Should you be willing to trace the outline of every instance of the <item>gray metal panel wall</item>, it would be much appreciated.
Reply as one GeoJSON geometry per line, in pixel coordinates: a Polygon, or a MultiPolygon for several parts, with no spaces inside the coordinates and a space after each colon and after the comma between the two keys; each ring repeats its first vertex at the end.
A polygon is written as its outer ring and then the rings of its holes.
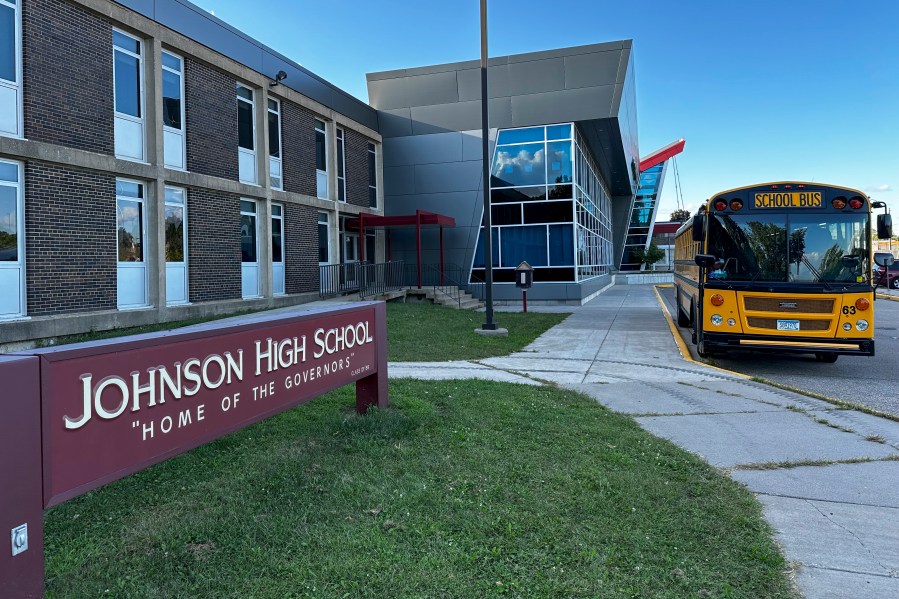
{"type": "MultiPolygon", "coordinates": [[[[445,263],[460,265],[466,272],[470,267],[482,216],[483,198],[481,191],[481,131],[457,131],[409,136],[384,138],[385,207],[387,215],[411,215],[418,209],[452,216],[456,221],[456,227],[444,230],[445,263]]],[[[392,259],[412,264],[417,262],[414,228],[391,229],[392,259]]],[[[423,250],[422,263],[435,265],[439,263],[439,231],[435,226],[422,229],[423,250]]],[[[491,152],[495,133],[491,132],[491,152]]]]}
{"type": "Polygon", "coordinates": [[[115,0],[120,4],[204,45],[258,72],[273,78],[279,70],[284,70],[288,76],[282,84],[378,132],[378,115],[374,109],[277,52],[255,40],[186,0],[115,0]]]}
{"type": "MultiPolygon", "coordinates": [[[[481,99],[479,62],[467,62],[367,74],[370,102],[378,110],[384,139],[386,207],[390,215],[414,214],[417,208],[455,217],[458,227],[445,232],[446,261],[470,268],[482,216],[480,125],[481,121],[481,99]]],[[[497,129],[561,122],[578,121],[603,177],[614,195],[625,196],[613,200],[613,218],[619,211],[627,213],[635,186],[629,167],[632,156],[638,156],[630,40],[490,59],[488,64],[491,152],[497,129]],[[618,125],[623,114],[628,123],[618,125]]],[[[392,257],[415,264],[415,232],[397,230],[392,232],[392,257]]],[[[423,263],[436,264],[439,259],[436,231],[423,233],[423,263]]],[[[565,284],[544,289],[568,297],[565,284]]],[[[572,290],[584,287],[573,283],[572,290]]]]}

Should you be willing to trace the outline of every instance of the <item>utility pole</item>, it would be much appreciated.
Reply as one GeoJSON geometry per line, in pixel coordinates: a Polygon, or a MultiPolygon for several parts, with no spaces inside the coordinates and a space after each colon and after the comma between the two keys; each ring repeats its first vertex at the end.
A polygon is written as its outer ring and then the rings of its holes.
{"type": "Polygon", "coordinates": [[[493,297],[492,248],[492,219],[490,199],[490,170],[489,147],[488,106],[487,64],[488,51],[487,40],[487,0],[480,0],[481,61],[480,65],[481,83],[482,137],[483,162],[482,166],[483,178],[482,186],[484,201],[484,223],[483,227],[486,295],[486,320],[482,327],[483,331],[495,331],[497,326],[493,318],[493,297]]]}

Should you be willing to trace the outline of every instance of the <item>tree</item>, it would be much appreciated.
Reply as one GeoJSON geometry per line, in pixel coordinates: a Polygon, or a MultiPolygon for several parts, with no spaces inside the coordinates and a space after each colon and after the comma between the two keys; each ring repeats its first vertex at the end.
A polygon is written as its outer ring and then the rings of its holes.
{"type": "Polygon", "coordinates": [[[650,243],[649,248],[639,248],[633,252],[634,258],[641,263],[649,267],[665,258],[665,252],[654,243],[650,243]]]}
{"type": "Polygon", "coordinates": [[[677,209],[670,214],[670,222],[684,222],[691,217],[690,211],[685,209],[677,209]]]}

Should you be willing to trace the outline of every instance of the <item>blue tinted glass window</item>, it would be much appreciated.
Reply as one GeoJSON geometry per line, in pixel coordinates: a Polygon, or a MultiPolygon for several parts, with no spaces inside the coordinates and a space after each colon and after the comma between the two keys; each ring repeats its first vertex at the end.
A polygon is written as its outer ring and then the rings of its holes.
{"type": "Polygon", "coordinates": [[[554,266],[567,265],[574,265],[573,244],[573,237],[572,226],[568,225],[553,225],[549,227],[549,242],[550,264],[554,266]]]}
{"type": "Polygon", "coordinates": [[[5,6],[0,6],[0,79],[4,79],[8,81],[16,82],[16,55],[15,48],[16,44],[15,33],[15,9],[5,6]]]}
{"type": "Polygon", "coordinates": [[[116,195],[120,196],[136,198],[143,198],[143,186],[137,183],[126,181],[116,181],[116,195]]]}
{"type": "Polygon", "coordinates": [[[499,132],[498,144],[522,143],[540,141],[544,140],[544,127],[533,127],[531,128],[507,130],[499,132]]]}
{"type": "Polygon", "coordinates": [[[173,55],[169,54],[165,52],[162,52],[162,58],[163,66],[167,67],[176,71],[181,71],[181,59],[173,55]]]}
{"type": "MultiPolygon", "coordinates": [[[[479,232],[474,261],[474,268],[482,268],[485,266],[484,259],[484,245],[483,226],[479,232]]],[[[493,230],[492,243],[493,267],[499,267],[499,244],[498,229],[494,228],[493,230]]]]}
{"type": "Polygon", "coordinates": [[[142,202],[119,199],[117,203],[118,247],[118,262],[142,262],[142,202]]]}
{"type": "Polygon", "coordinates": [[[238,100],[237,104],[238,112],[238,135],[239,147],[249,150],[255,150],[254,139],[253,104],[238,100]]]}
{"type": "Polygon", "coordinates": [[[498,146],[493,165],[491,183],[491,187],[519,186],[545,184],[546,180],[545,167],[545,147],[543,143],[505,146],[498,146]]]}
{"type": "Polygon", "coordinates": [[[113,42],[115,46],[136,54],[140,54],[140,42],[133,38],[117,31],[113,31],[113,42]]]}
{"type": "Polygon", "coordinates": [[[572,171],[571,142],[551,142],[547,144],[546,164],[547,168],[547,178],[550,183],[567,183],[572,181],[572,171]]]}
{"type": "Polygon", "coordinates": [[[545,226],[526,226],[522,227],[506,227],[501,230],[502,261],[501,267],[517,267],[522,261],[526,261],[532,266],[547,266],[547,234],[545,226]]]}
{"type": "Polygon", "coordinates": [[[17,188],[8,186],[0,186],[0,262],[9,261],[18,261],[18,215],[17,188]]]}
{"type": "Polygon", "coordinates": [[[495,189],[491,191],[491,203],[521,202],[526,201],[542,201],[546,199],[546,189],[543,185],[538,187],[523,187],[517,188],[495,189]]]}
{"type": "Polygon", "coordinates": [[[18,182],[18,169],[17,165],[11,163],[5,162],[0,162],[0,180],[12,182],[18,182]]]}
{"type": "Polygon", "coordinates": [[[547,126],[547,140],[562,139],[571,139],[571,124],[565,124],[563,125],[559,125],[547,126]]]}
{"type": "Polygon", "coordinates": [[[181,130],[181,76],[170,71],[162,70],[163,111],[164,124],[169,127],[181,130]]]}
{"type": "Polygon", "coordinates": [[[139,59],[121,52],[114,52],[115,56],[115,110],[119,113],[141,118],[139,59]]]}

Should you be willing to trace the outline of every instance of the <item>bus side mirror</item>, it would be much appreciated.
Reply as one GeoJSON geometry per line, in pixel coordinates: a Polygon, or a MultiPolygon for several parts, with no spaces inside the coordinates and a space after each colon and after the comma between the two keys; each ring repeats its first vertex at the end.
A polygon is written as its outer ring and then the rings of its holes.
{"type": "Polygon", "coordinates": [[[695,242],[700,242],[704,240],[705,236],[705,216],[696,214],[693,218],[692,233],[692,240],[695,242]]]}
{"type": "Polygon", "coordinates": [[[891,253],[885,252],[878,252],[874,254],[874,261],[878,266],[887,267],[891,266],[895,262],[895,258],[891,253]]]}
{"type": "Polygon", "coordinates": [[[877,216],[877,231],[878,239],[888,239],[892,237],[892,222],[890,214],[881,214],[877,216]]]}
{"type": "Polygon", "coordinates": [[[714,266],[716,259],[715,255],[705,254],[697,254],[694,258],[695,263],[702,268],[708,269],[714,266]]]}

